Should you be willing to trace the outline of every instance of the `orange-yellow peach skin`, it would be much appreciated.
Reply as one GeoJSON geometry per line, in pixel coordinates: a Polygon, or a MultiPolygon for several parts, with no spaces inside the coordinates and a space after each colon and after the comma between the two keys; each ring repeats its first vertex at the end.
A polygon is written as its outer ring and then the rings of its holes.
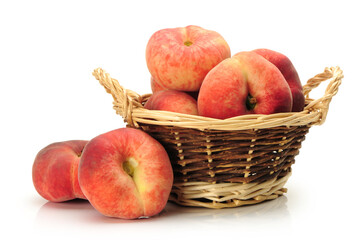
{"type": "Polygon", "coordinates": [[[152,77],[151,78],[151,88],[153,93],[164,90],[169,90],[163,86],[159,83],[152,77]]]}
{"type": "Polygon", "coordinates": [[[221,35],[214,31],[204,29],[198,26],[192,26],[163,29],[154,33],[149,40],[146,49],[146,60],[147,66],[152,77],[162,86],[167,89],[183,91],[198,91],[204,78],[209,71],[220,62],[225,59],[230,57],[230,49],[227,43],[221,35]]]}
{"type": "Polygon", "coordinates": [[[304,109],[305,102],[305,98],[303,92],[303,88],[297,72],[294,66],[288,57],[278,52],[272,50],[266,49],[255,49],[254,52],[260,55],[269,61],[277,67],[283,75],[285,79],[288,83],[291,90],[292,95],[293,99],[293,103],[292,112],[298,112],[304,109]]]}
{"type": "Polygon", "coordinates": [[[196,100],[192,97],[186,93],[180,91],[170,90],[162,90],[164,91],[159,91],[153,94],[148,100],[144,106],[146,109],[153,110],[161,110],[174,112],[194,115],[198,115],[197,104],[196,100]]]}
{"type": "Polygon", "coordinates": [[[198,100],[198,110],[200,115],[213,118],[224,119],[246,114],[267,114],[292,111],[292,97],[290,89],[286,81],[280,71],[271,63],[264,58],[257,54],[252,52],[240,52],[232,57],[223,61],[210,71],[207,75],[200,89],[198,100]]]}
{"type": "Polygon", "coordinates": [[[82,191],[94,208],[106,216],[127,219],[133,219],[143,217],[150,217],[155,215],[162,211],[166,204],[172,187],[173,179],[173,173],[169,158],[164,148],[161,144],[144,132],[140,130],[131,128],[121,128],[100,135],[92,139],[85,148],[82,155],[79,167],[79,180],[82,191]]]}
{"type": "MultiPolygon", "coordinates": [[[[169,89],[168,89],[161,85],[152,77],[151,78],[151,88],[153,93],[155,93],[159,91],[167,90],[171,90],[169,89]]],[[[184,93],[188,94],[194,98],[196,100],[197,100],[199,92],[200,91],[194,91],[190,92],[184,91],[184,93]]]]}
{"type": "Polygon", "coordinates": [[[44,198],[53,202],[61,202],[71,200],[77,198],[84,199],[86,198],[81,191],[78,180],[78,167],[80,159],[80,156],[84,147],[88,141],[78,140],[73,140],[71,141],[59,142],[51,144],[42,149],[37,155],[34,161],[32,171],[33,184],[38,193],[44,198]]]}

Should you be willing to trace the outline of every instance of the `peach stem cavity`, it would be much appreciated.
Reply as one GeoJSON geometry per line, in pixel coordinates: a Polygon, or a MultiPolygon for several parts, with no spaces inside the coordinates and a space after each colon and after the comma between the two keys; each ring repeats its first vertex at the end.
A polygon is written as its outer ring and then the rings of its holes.
{"type": "Polygon", "coordinates": [[[188,40],[184,42],[184,45],[189,46],[190,46],[194,43],[189,40],[188,40]]]}
{"type": "Polygon", "coordinates": [[[257,103],[257,99],[251,95],[249,93],[246,100],[246,106],[248,110],[253,110],[255,107],[257,103]]]}
{"type": "Polygon", "coordinates": [[[123,164],[123,168],[126,173],[130,176],[133,177],[134,175],[135,169],[138,165],[138,163],[134,158],[130,157],[126,159],[126,160],[123,164]]]}

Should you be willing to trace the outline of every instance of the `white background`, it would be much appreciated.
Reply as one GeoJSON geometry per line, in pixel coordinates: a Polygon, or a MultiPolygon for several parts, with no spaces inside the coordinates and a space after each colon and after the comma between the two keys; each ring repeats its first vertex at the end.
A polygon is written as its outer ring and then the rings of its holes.
{"type": "MultiPolygon", "coordinates": [[[[87,238],[116,239],[183,239],[187,238],[224,239],[234,238],[271,239],[298,239],[322,237],[360,238],[360,174],[361,162],[359,142],[360,78],[360,45],[359,24],[361,20],[356,1],[226,1],[68,1],[0,1],[0,95],[1,117],[0,134],[1,163],[0,174],[1,194],[0,198],[1,236],[7,235],[9,240],[21,237],[43,239],[87,238]],[[191,24],[197,25],[219,32],[230,45],[232,53],[259,48],[269,48],[286,54],[293,62],[299,73],[303,84],[314,75],[323,71],[325,67],[339,66],[343,69],[345,77],[338,93],[331,102],[329,113],[325,124],[311,129],[293,168],[293,174],[286,185],[289,191],[283,198],[257,205],[233,209],[215,210],[179,207],[170,203],[158,217],[130,221],[108,218],[95,211],[87,201],[75,201],[64,203],[50,203],[40,197],[33,187],[31,173],[33,160],[39,150],[52,142],[76,139],[90,139],[102,133],[124,126],[123,120],[112,108],[112,98],[91,75],[94,68],[102,67],[127,88],[142,94],[150,92],[149,75],[145,60],[145,47],[152,33],[162,28],[186,26],[191,24]]],[[[321,97],[326,86],[322,84],[310,97],[321,97]]]]}

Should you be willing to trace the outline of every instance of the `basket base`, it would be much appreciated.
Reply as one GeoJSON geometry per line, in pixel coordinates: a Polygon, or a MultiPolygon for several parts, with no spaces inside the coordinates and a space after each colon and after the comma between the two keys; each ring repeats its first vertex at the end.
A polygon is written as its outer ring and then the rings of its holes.
{"type": "Polygon", "coordinates": [[[288,173],[287,175],[281,178],[276,178],[260,183],[218,183],[214,184],[205,182],[196,182],[174,183],[172,191],[169,200],[183,206],[187,206],[211,208],[215,209],[236,207],[255,204],[268,200],[276,199],[286,193],[287,189],[283,187],[292,173],[288,173]]]}

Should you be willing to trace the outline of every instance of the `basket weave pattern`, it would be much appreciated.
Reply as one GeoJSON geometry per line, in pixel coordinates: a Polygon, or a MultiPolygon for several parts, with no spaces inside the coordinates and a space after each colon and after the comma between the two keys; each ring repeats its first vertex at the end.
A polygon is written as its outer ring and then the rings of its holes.
{"type": "Polygon", "coordinates": [[[140,95],[119,85],[118,81],[99,68],[92,73],[95,77],[114,98],[113,106],[117,113],[122,115],[129,127],[141,128],[163,144],[169,154],[174,172],[174,183],[170,200],[186,206],[198,206],[210,208],[216,208],[233,207],[261,202],[267,200],[274,199],[286,192],[284,186],[291,174],[291,165],[295,163],[295,156],[299,154],[301,144],[311,126],[321,124],[325,121],[331,99],[337,93],[343,74],[339,67],[326,68],[324,72],[308,80],[307,84],[303,86],[306,103],[304,111],[300,112],[282,113],[266,115],[245,115],[223,120],[163,111],[148,110],[143,107],[150,94],[140,95]],[[323,97],[315,100],[309,98],[309,93],[323,81],[330,80],[323,97]]]}

